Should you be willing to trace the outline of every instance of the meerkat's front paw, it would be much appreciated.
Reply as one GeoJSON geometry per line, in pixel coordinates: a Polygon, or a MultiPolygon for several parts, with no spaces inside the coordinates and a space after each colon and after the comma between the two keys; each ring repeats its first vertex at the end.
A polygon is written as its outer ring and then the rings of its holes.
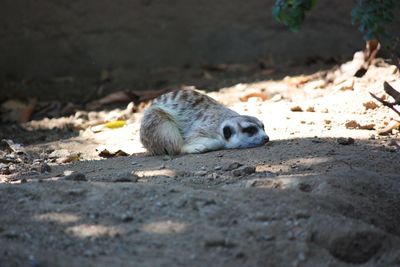
{"type": "Polygon", "coordinates": [[[182,153],[189,154],[195,153],[193,154],[202,153],[208,151],[208,147],[202,144],[187,144],[182,147],[182,153]]]}

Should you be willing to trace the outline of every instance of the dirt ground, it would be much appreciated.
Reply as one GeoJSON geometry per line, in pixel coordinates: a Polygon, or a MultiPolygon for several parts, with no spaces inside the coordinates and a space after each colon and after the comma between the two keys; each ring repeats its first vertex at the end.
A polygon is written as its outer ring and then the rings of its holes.
{"type": "Polygon", "coordinates": [[[208,94],[240,113],[254,115],[263,120],[271,141],[265,146],[250,149],[217,151],[196,155],[148,157],[138,141],[139,124],[143,109],[132,113],[132,106],[94,112],[80,111],[68,117],[34,120],[19,126],[2,124],[1,137],[23,144],[23,151],[11,152],[2,146],[2,174],[0,178],[0,266],[230,266],[400,266],[400,158],[398,126],[381,133],[384,128],[396,123],[397,114],[372,99],[369,92],[383,95],[383,80],[400,89],[399,71],[378,58],[362,78],[352,77],[336,68],[314,73],[304,67],[306,75],[238,84],[208,94]],[[95,119],[110,120],[126,118],[127,126],[115,129],[87,126],[95,119]],[[111,153],[120,150],[130,155],[102,159],[98,153],[105,148],[111,153]],[[269,97],[264,101],[259,97],[242,98],[251,94],[269,97]]]}

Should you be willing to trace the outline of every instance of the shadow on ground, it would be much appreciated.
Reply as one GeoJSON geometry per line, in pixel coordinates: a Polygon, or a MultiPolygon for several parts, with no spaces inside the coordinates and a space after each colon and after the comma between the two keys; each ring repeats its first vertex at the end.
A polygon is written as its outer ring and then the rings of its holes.
{"type": "Polygon", "coordinates": [[[217,151],[204,154],[173,157],[150,157],[143,154],[97,161],[86,161],[54,166],[51,173],[26,178],[28,183],[0,184],[0,237],[0,266],[7,266],[198,266],[325,266],[329,263],[338,266],[395,266],[399,264],[400,178],[395,162],[400,162],[400,154],[386,149],[368,140],[358,140],[352,145],[344,146],[329,138],[300,138],[272,141],[267,146],[250,149],[217,151]],[[87,181],[67,181],[60,176],[66,169],[86,174],[87,181]],[[119,182],[114,178],[132,171],[140,178],[135,182],[119,182]]]}

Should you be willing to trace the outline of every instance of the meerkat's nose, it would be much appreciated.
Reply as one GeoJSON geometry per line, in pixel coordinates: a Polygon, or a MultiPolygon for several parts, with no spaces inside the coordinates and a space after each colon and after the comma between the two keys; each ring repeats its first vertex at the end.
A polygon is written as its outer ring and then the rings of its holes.
{"type": "Polygon", "coordinates": [[[270,137],[266,136],[264,138],[264,144],[268,142],[269,142],[269,138],[270,137]]]}

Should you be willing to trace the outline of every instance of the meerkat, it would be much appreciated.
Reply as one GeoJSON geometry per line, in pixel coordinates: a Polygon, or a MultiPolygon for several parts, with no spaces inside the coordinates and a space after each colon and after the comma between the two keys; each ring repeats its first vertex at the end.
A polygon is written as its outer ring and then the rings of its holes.
{"type": "Polygon", "coordinates": [[[198,153],[223,149],[244,148],[248,148],[266,144],[270,140],[265,132],[263,123],[255,117],[240,115],[236,112],[222,105],[212,98],[208,96],[191,89],[183,89],[167,93],[156,98],[151,106],[145,110],[141,123],[140,132],[140,139],[144,147],[153,155],[159,155],[166,154],[170,155],[198,153]]]}

